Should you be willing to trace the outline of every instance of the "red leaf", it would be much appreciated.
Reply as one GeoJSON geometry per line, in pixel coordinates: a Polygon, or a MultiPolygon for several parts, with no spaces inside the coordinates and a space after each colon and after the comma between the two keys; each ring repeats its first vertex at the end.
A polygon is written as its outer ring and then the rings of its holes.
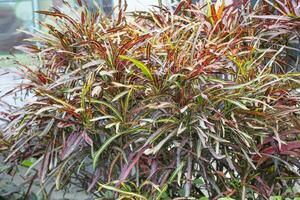
{"type": "MultiPolygon", "coordinates": [[[[262,152],[265,156],[267,154],[271,155],[274,155],[276,153],[282,154],[286,154],[291,151],[295,150],[300,149],[300,141],[291,141],[281,145],[281,149],[280,150],[278,146],[272,146],[265,148],[260,151],[261,154],[262,152]]],[[[259,161],[259,160],[261,157],[257,154],[252,157],[252,159],[255,161],[259,161]]]]}
{"type": "Polygon", "coordinates": [[[83,12],[81,12],[81,23],[84,24],[85,24],[85,13],[83,12]]]}
{"type": "Polygon", "coordinates": [[[40,177],[42,184],[45,180],[45,176],[46,177],[48,171],[49,161],[50,156],[50,152],[49,148],[51,143],[49,143],[46,149],[46,153],[45,154],[41,165],[38,172],[38,176],[40,177]]]}
{"type": "Polygon", "coordinates": [[[151,37],[150,33],[145,35],[141,36],[134,39],[128,42],[120,48],[119,52],[117,53],[115,62],[118,64],[120,54],[121,55],[125,55],[126,51],[130,49],[137,44],[144,41],[145,40],[151,37]]]}
{"type": "Polygon", "coordinates": [[[77,0],[78,3],[80,7],[82,7],[82,3],[81,0],[77,0]]]}
{"type": "Polygon", "coordinates": [[[89,136],[86,131],[83,131],[82,134],[83,139],[84,137],[85,142],[91,146],[93,146],[93,141],[89,136]]]}
{"type": "Polygon", "coordinates": [[[130,157],[134,157],[128,161],[128,164],[127,164],[122,168],[121,173],[118,184],[116,185],[118,185],[124,181],[127,177],[136,163],[137,163],[145,151],[148,147],[148,144],[147,146],[143,148],[136,153],[132,154],[133,155],[130,157]]]}
{"type": "Polygon", "coordinates": [[[98,169],[96,170],[93,176],[93,179],[90,185],[89,186],[87,191],[90,192],[94,187],[97,183],[99,179],[100,175],[100,168],[96,168],[98,169]]]}
{"type": "MultiPolygon", "coordinates": [[[[289,135],[293,135],[300,134],[300,130],[298,129],[293,129],[291,130],[285,131],[280,133],[280,137],[282,140],[286,139],[289,135]]],[[[272,141],[274,141],[274,137],[273,136],[269,136],[271,137],[267,137],[266,140],[265,138],[262,144],[258,145],[258,149],[260,149],[265,145],[271,142],[272,141]]]]}
{"type": "Polygon", "coordinates": [[[63,148],[60,154],[62,160],[63,159],[64,159],[73,153],[74,150],[77,149],[82,142],[83,136],[82,138],[82,134],[77,134],[79,133],[75,132],[71,134],[70,135],[67,140],[63,146],[63,148]]]}

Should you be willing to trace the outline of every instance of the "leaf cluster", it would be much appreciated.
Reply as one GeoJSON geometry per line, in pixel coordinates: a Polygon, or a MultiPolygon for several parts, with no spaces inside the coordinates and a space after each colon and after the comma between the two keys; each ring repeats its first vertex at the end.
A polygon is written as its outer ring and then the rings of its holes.
{"type": "Polygon", "coordinates": [[[299,115],[300,95],[298,90],[300,83],[297,67],[299,66],[300,4],[298,0],[261,0],[253,6],[248,0],[225,6],[224,1],[219,7],[207,0],[206,5],[194,4],[189,1],[181,1],[175,9],[164,7],[154,8],[150,11],[125,13],[126,3],[120,6],[114,17],[104,16],[99,8],[91,12],[86,4],[79,0],[76,7],[65,3],[69,15],[57,8],[39,13],[47,16],[51,21],[40,21],[42,30],[32,34],[32,44],[18,48],[39,59],[32,66],[20,64],[20,69],[27,82],[14,89],[30,91],[36,99],[9,115],[10,123],[2,130],[9,162],[18,163],[33,157],[37,160],[32,166],[39,166],[39,178],[42,183],[55,176],[57,190],[71,183],[74,178],[82,183],[82,187],[94,193],[95,197],[117,199],[153,199],[198,198],[205,196],[215,199],[227,196],[238,199],[267,198],[275,194],[286,196],[294,195],[292,188],[299,179],[300,133],[299,115]]]}

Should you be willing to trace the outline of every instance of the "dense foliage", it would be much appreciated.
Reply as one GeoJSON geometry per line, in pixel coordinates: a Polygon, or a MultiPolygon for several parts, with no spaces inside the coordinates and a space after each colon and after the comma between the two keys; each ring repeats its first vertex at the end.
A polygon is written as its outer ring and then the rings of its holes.
{"type": "Polygon", "coordinates": [[[19,64],[23,75],[27,81],[13,91],[25,90],[35,96],[34,100],[23,107],[6,115],[10,122],[2,132],[2,152],[8,155],[6,160],[15,165],[33,158],[37,161],[30,167],[39,166],[39,178],[42,183],[55,176],[56,189],[63,189],[75,179],[86,190],[93,192],[95,196],[110,199],[148,199],[199,198],[205,196],[214,199],[226,196],[238,199],[267,199],[272,195],[292,196],[297,194],[293,190],[299,178],[300,128],[299,116],[300,94],[297,90],[300,86],[299,74],[296,69],[299,64],[300,16],[300,2],[296,0],[260,0],[253,6],[247,0],[225,6],[224,1],[218,6],[207,1],[206,5],[193,4],[189,1],[181,1],[176,8],[157,7],[150,11],[125,14],[127,4],[120,1],[119,12],[112,17],[104,16],[99,8],[91,12],[86,4],[78,0],[78,5],[74,7],[65,2],[68,12],[55,8],[51,11],[39,11],[51,20],[39,22],[43,31],[34,32],[31,45],[19,47],[29,55],[37,57],[38,61],[30,66],[19,64]]]}

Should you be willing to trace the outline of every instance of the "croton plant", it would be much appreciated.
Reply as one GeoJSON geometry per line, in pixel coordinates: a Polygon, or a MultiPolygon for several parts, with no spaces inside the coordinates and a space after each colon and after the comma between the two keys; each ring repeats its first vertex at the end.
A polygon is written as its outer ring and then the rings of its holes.
{"type": "Polygon", "coordinates": [[[159,6],[147,11],[126,12],[127,2],[120,1],[118,6],[111,15],[105,16],[96,4],[92,12],[85,1],[78,0],[75,6],[64,2],[64,9],[54,8],[50,11],[38,11],[48,19],[40,22],[41,30],[31,34],[30,44],[19,48],[35,60],[30,66],[19,63],[19,72],[26,81],[10,92],[26,91],[34,98],[20,108],[3,113],[10,122],[1,131],[2,155],[6,156],[6,162],[15,167],[29,160],[35,160],[30,165],[30,169],[38,169],[36,177],[44,184],[55,179],[56,190],[64,189],[75,182],[85,190],[93,194],[95,198],[110,199],[198,199],[204,197],[215,199],[226,197],[238,199],[267,199],[274,194],[289,197],[297,196],[297,183],[300,174],[300,92],[300,75],[297,71],[300,65],[299,43],[300,39],[300,0],[278,0],[238,1],[226,6],[224,1],[217,5],[207,0],[205,4],[194,3],[190,0],[180,1],[176,7],[159,6]]]}

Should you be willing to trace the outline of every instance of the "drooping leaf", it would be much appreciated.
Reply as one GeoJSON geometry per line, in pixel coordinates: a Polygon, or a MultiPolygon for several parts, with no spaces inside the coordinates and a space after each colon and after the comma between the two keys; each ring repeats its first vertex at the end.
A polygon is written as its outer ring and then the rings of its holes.
{"type": "Polygon", "coordinates": [[[154,81],[153,76],[151,72],[147,66],[143,63],[135,59],[124,55],[120,55],[120,58],[124,60],[127,60],[131,62],[137,66],[149,80],[153,81],[153,79],[154,81]]]}

